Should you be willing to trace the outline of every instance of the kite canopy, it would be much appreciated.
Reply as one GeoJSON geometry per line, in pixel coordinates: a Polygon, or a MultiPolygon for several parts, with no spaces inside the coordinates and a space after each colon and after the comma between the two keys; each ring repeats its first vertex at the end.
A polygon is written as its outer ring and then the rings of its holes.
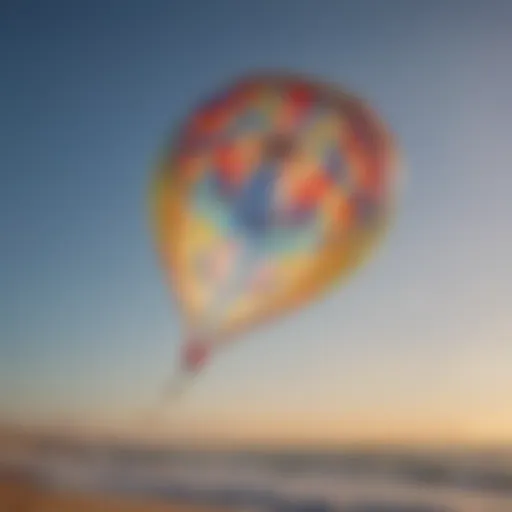
{"type": "Polygon", "coordinates": [[[395,147],[391,135],[373,110],[363,101],[341,90],[299,77],[262,75],[243,79],[229,86],[196,110],[185,122],[164,159],[155,181],[153,211],[158,249],[171,285],[183,313],[188,342],[183,352],[184,366],[198,369],[206,360],[211,349],[253,326],[289,312],[314,299],[323,291],[354,271],[371,252],[388,224],[394,202],[396,167],[395,147]]]}

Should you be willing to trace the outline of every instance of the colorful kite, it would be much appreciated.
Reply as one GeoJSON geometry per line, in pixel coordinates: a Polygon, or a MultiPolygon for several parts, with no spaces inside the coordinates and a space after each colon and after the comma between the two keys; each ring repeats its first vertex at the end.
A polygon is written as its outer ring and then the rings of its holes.
{"type": "Polygon", "coordinates": [[[165,158],[155,180],[153,210],[158,250],[183,315],[186,334],[181,363],[185,372],[196,373],[216,349],[225,345],[245,330],[296,309],[353,272],[371,252],[388,226],[394,204],[397,165],[395,148],[391,135],[373,110],[359,99],[341,90],[294,76],[265,76],[247,78],[237,82],[196,110],[185,123],[165,158]]]}

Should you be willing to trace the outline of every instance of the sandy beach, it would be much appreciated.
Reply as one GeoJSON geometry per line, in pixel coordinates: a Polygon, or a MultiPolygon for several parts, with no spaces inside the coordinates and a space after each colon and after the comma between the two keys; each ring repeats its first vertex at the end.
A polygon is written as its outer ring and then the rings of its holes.
{"type": "Polygon", "coordinates": [[[220,509],[169,504],[150,499],[146,500],[139,498],[130,499],[118,497],[95,495],[73,492],[59,492],[41,487],[27,478],[17,474],[0,475],[0,511],[5,512],[221,512],[220,509]]]}

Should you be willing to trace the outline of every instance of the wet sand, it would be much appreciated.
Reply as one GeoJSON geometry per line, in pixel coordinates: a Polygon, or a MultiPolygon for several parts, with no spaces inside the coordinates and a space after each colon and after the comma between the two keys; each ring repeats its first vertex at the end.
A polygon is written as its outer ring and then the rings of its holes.
{"type": "Polygon", "coordinates": [[[197,507],[164,503],[155,500],[133,499],[94,495],[70,492],[58,492],[43,488],[22,475],[10,474],[1,474],[0,479],[0,511],[5,512],[226,512],[215,508],[197,507]]]}

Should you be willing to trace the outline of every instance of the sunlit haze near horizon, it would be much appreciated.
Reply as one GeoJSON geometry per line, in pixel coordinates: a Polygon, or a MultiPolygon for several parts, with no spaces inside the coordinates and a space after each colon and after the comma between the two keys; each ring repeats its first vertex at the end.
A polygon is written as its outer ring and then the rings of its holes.
{"type": "Polygon", "coordinates": [[[512,171],[512,29],[511,1],[306,1],[68,2],[54,0],[47,2],[5,2],[1,10],[0,43],[3,64],[1,106],[1,159],[3,183],[0,349],[0,420],[31,425],[52,425],[189,439],[276,442],[399,441],[512,442],[512,171]],[[147,198],[150,175],[169,134],[197,103],[230,80],[259,69],[290,70],[341,85],[366,98],[389,124],[399,143],[406,174],[395,223],[378,254],[344,286],[300,312],[247,335],[213,362],[163,424],[146,412],[158,406],[164,384],[175,365],[180,338],[179,319],[155,253],[148,222],[147,198]]]}

